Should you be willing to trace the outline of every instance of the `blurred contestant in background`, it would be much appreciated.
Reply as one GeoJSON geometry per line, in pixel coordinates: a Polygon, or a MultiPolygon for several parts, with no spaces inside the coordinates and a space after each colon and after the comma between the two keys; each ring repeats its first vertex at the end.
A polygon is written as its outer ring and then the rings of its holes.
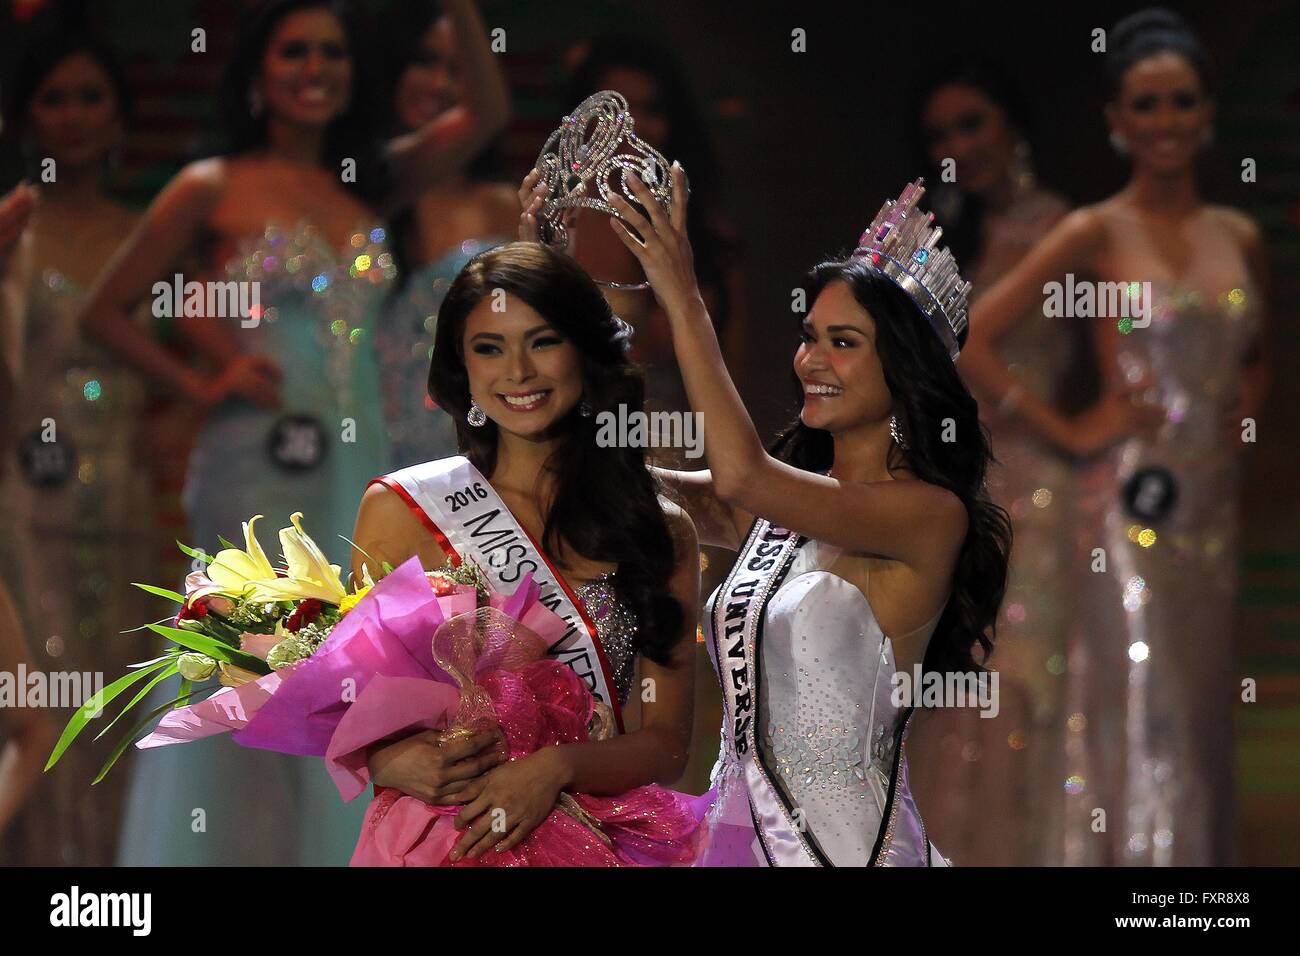
{"type": "MultiPolygon", "coordinates": [[[[979,393],[981,416],[990,428],[996,460],[988,475],[990,494],[1012,517],[1014,533],[1007,593],[998,617],[996,650],[988,664],[999,672],[999,713],[991,718],[971,708],[926,709],[919,714],[909,747],[914,761],[913,790],[934,840],[959,865],[1042,865],[1060,862],[1064,720],[1061,712],[1068,591],[1063,578],[1070,546],[1069,508],[1073,499],[1071,462],[979,393]]],[[[942,173],[945,161],[955,161],[955,183],[935,177],[935,211],[958,262],[969,264],[973,301],[1013,265],[1068,211],[1064,199],[1042,187],[1035,177],[1028,138],[1029,112],[1016,86],[992,62],[954,61],[936,72],[920,96],[917,121],[928,164],[942,173]]],[[[1071,362],[1071,341],[1058,326],[1030,313],[1013,324],[1001,345],[1002,356],[1015,367],[1022,386],[1050,400],[1071,362]]]]}
{"type": "Polygon", "coordinates": [[[1213,105],[1204,50],[1183,21],[1167,11],[1150,10],[1122,20],[1109,32],[1107,117],[1113,146],[1133,163],[1130,181],[1115,196],[1070,214],[974,308],[965,372],[1045,439],[1079,455],[1103,452],[1081,472],[1080,522],[1071,572],[1078,614],[1067,661],[1067,733],[1065,862],[1073,864],[1222,865],[1233,860],[1232,765],[1232,703],[1240,685],[1232,664],[1232,608],[1236,582],[1238,472],[1246,425],[1259,409],[1265,382],[1261,334],[1264,251],[1257,226],[1239,211],[1206,203],[1197,190],[1195,163],[1212,137],[1213,105]],[[1106,390],[1100,402],[1068,420],[1014,377],[997,350],[1018,316],[1043,305],[1044,285],[1068,276],[1125,284],[1125,308],[1090,322],[1106,390]]]}
{"type": "MultiPolygon", "coordinates": [[[[427,377],[438,310],[455,276],[474,255],[513,238],[519,214],[514,185],[500,180],[496,148],[490,146],[475,156],[465,155],[465,165],[420,195],[392,223],[393,241],[399,245],[404,274],[378,330],[377,347],[383,372],[384,406],[394,468],[456,454],[456,423],[428,396],[427,377]]],[[[397,46],[390,54],[396,65],[393,106],[397,128],[408,134],[465,103],[467,82],[476,78],[467,68],[467,56],[486,59],[492,85],[505,90],[500,67],[487,50],[467,52],[454,22],[441,3],[419,2],[402,5],[412,19],[390,33],[397,46]]]]}
{"type": "MultiPolygon", "coordinates": [[[[148,471],[138,445],[145,390],[136,373],[84,336],[76,320],[87,290],[139,216],[112,198],[106,180],[125,139],[130,97],[121,70],[110,51],[89,36],[65,35],[39,40],[27,51],[14,84],[12,110],[32,182],[38,182],[41,196],[17,251],[7,259],[5,360],[13,371],[13,414],[4,416],[10,433],[0,490],[0,534],[5,542],[0,569],[14,596],[14,610],[35,645],[37,670],[76,674],[115,673],[140,660],[149,643],[138,634],[118,633],[150,613],[148,599],[130,581],[150,579],[153,515],[148,471]]],[[[83,753],[40,784],[38,800],[4,841],[10,863],[107,865],[113,861],[125,782],[108,779],[92,794],[89,789],[104,755],[83,753]]],[[[148,326],[142,309],[122,318],[140,331],[148,326]]],[[[60,724],[83,700],[77,698],[55,713],[60,724]]]]}
{"type": "MultiPolygon", "coordinates": [[[[0,482],[12,466],[12,429],[6,426],[13,420],[18,356],[20,352],[20,331],[18,311],[23,299],[23,289],[8,281],[10,265],[18,247],[30,248],[26,226],[38,200],[35,189],[24,182],[0,198],[0,296],[0,482]]],[[[7,849],[13,844],[5,835],[38,782],[44,762],[57,737],[54,722],[43,709],[14,707],[0,709],[0,835],[7,849]]],[[[22,667],[30,672],[38,669],[31,657],[26,632],[6,576],[0,578],[0,672],[17,674],[22,667]]]]}
{"type": "MultiPolygon", "coordinates": [[[[379,112],[359,94],[368,88],[351,29],[334,4],[315,0],[278,0],[250,10],[227,73],[221,108],[230,142],[226,154],[189,165],[162,191],[97,285],[81,321],[118,354],[210,411],[191,458],[185,498],[195,544],[215,553],[219,535],[238,541],[241,521],[259,512],[279,522],[298,509],[333,562],[346,567],[354,504],[368,479],[387,470],[388,454],[374,341],[376,317],[396,274],[381,219],[461,167],[498,131],[506,113],[505,92],[489,66],[483,27],[468,0],[448,3],[458,32],[472,50],[465,104],[386,144],[373,135],[369,119],[379,112]],[[170,280],[188,257],[200,278],[234,280],[261,293],[256,315],[232,317],[185,317],[182,325],[214,367],[187,367],[126,319],[127,312],[161,280],[170,280]]],[[[217,739],[138,756],[121,861],[139,864],[346,864],[354,846],[364,807],[345,807],[319,763],[235,747],[217,739]]]]}

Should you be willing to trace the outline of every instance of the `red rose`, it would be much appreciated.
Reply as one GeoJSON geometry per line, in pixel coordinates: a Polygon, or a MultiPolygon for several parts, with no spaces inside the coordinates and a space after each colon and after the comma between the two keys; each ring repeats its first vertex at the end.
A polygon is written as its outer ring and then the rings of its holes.
{"type": "Polygon", "coordinates": [[[173,626],[179,626],[180,621],[189,620],[195,620],[200,619],[208,615],[209,611],[205,598],[200,599],[184,604],[174,619],[173,626]]]}
{"type": "Polygon", "coordinates": [[[323,608],[322,602],[317,599],[303,599],[285,622],[285,629],[291,632],[296,632],[304,626],[312,623],[318,618],[323,608]]]}
{"type": "Polygon", "coordinates": [[[430,584],[435,594],[440,597],[454,594],[458,583],[437,572],[426,572],[426,577],[430,584]]]}

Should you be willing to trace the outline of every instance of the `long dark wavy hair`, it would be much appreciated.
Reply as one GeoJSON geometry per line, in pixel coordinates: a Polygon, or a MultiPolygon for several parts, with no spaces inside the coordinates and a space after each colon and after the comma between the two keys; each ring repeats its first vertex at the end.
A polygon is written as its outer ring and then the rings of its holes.
{"type": "Polygon", "coordinates": [[[339,181],[341,185],[371,205],[378,205],[389,193],[392,172],[384,158],[380,122],[367,96],[374,87],[367,53],[363,46],[347,5],[339,0],[272,0],[244,10],[234,50],[224,72],[219,96],[218,121],[221,137],[217,150],[222,155],[234,155],[262,148],[268,137],[266,110],[255,116],[249,100],[274,33],[286,16],[307,9],[324,9],[333,13],[343,25],[352,64],[352,92],[347,109],[331,122],[325,133],[322,164],[338,171],[344,159],[356,160],[356,182],[339,181]]]}
{"type": "Polygon", "coordinates": [[[460,449],[490,479],[497,463],[498,427],[491,419],[482,427],[472,428],[465,422],[471,399],[463,346],[466,318],[478,303],[498,288],[528,304],[577,349],[585,398],[594,414],[583,417],[576,407],[557,424],[562,436],[547,466],[556,476],[554,499],[544,505],[545,521],[542,546],[548,554],[561,555],[568,548],[591,560],[618,563],[611,584],[637,620],[636,646],[639,654],[665,664],[683,626],[685,611],[667,587],[674,567],[674,543],[642,448],[597,446],[597,422],[601,411],[642,410],[644,402],[644,378],[629,358],[630,327],[615,315],[596,285],[574,260],[537,242],[513,242],[475,255],[454,280],[439,310],[428,386],[431,397],[455,419],[460,449]]]}
{"type": "MultiPolygon", "coordinates": [[[[860,258],[824,262],[814,267],[803,281],[810,302],[832,281],[845,281],[858,303],[872,315],[876,331],[875,346],[907,450],[892,446],[890,467],[908,466],[921,480],[945,488],[959,497],[968,511],[968,530],[954,570],[951,595],[927,647],[924,669],[941,672],[981,671],[993,648],[997,613],[1005,592],[1012,531],[1008,514],[990,500],[985,487],[985,474],[993,458],[987,430],[979,420],[977,403],[963,383],[939,338],[908,296],[860,258]],[[943,441],[947,419],[955,440],[943,441]],[[983,661],[975,661],[974,647],[981,647],[983,661]]],[[[834,455],[832,435],[827,431],[808,427],[797,419],[769,447],[773,456],[805,470],[821,472],[832,467],[834,455]]]]}

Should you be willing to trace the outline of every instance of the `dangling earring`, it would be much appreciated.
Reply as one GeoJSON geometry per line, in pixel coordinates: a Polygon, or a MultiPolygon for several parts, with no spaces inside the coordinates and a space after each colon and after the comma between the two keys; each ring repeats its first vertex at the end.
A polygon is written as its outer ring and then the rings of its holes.
{"type": "Polygon", "coordinates": [[[476,428],[483,427],[487,421],[487,415],[479,405],[471,398],[471,403],[466,418],[469,425],[476,428]]]}
{"type": "Polygon", "coordinates": [[[264,107],[262,97],[259,90],[255,88],[250,88],[248,95],[248,107],[250,115],[255,118],[260,117],[264,107]]]}
{"type": "Polygon", "coordinates": [[[1119,155],[1123,156],[1129,154],[1129,146],[1125,137],[1119,131],[1115,130],[1110,133],[1109,140],[1112,147],[1119,155]]]}
{"type": "Polygon", "coordinates": [[[891,437],[901,450],[906,451],[908,447],[907,443],[904,441],[898,421],[896,416],[891,415],[889,425],[891,437]]]}
{"type": "Polygon", "coordinates": [[[579,415],[582,417],[591,417],[593,410],[589,402],[585,398],[579,402],[578,409],[579,415]]]}

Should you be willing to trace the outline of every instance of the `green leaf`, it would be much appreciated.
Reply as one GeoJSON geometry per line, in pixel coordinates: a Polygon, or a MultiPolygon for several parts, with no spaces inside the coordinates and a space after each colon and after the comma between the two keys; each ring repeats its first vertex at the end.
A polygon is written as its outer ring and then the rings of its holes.
{"type": "MultiPolygon", "coordinates": [[[[143,624],[137,627],[122,630],[117,633],[127,634],[145,630],[151,625],[148,624],[143,624]]],[[[166,617],[153,623],[161,624],[165,622],[169,622],[174,619],[171,617],[166,617]]]]}
{"type": "Polygon", "coordinates": [[[95,694],[82,704],[72,716],[55,746],[44,768],[45,772],[53,767],[90,720],[92,714],[101,713],[106,705],[133,684],[154,671],[168,666],[170,660],[160,660],[123,676],[95,694]]]}
{"type": "Polygon", "coordinates": [[[218,535],[219,541],[223,548],[238,550],[242,550],[236,545],[225,538],[224,536],[218,535]]]}
{"type": "Polygon", "coordinates": [[[214,559],[215,555],[209,555],[204,552],[200,552],[187,546],[177,539],[176,543],[180,550],[188,556],[205,564],[209,563],[214,559]]]}
{"type": "Polygon", "coordinates": [[[92,786],[101,782],[121,756],[134,741],[139,733],[156,717],[166,710],[180,705],[182,701],[187,701],[188,695],[182,695],[152,710],[141,719],[130,732],[124,735],[109,756],[97,775],[92,782],[92,786]]]}
{"type": "Polygon", "coordinates": [[[128,665],[128,669],[133,670],[144,667],[148,667],[163,661],[172,660],[180,653],[182,649],[173,647],[168,649],[164,654],[156,658],[142,662],[128,665]]]}
{"type": "Polygon", "coordinates": [[[95,735],[95,740],[99,740],[104,736],[138,703],[160,682],[179,673],[179,665],[176,661],[159,671],[155,675],[122,709],[105,728],[95,735]]]}
{"type": "Polygon", "coordinates": [[[201,652],[222,662],[236,664],[259,673],[270,673],[264,661],[253,655],[237,650],[229,645],[201,633],[163,625],[153,624],[148,628],[190,649],[201,652]]]}
{"type": "Polygon", "coordinates": [[[148,584],[133,582],[133,586],[152,594],[183,604],[186,598],[177,592],[148,584]]]}

